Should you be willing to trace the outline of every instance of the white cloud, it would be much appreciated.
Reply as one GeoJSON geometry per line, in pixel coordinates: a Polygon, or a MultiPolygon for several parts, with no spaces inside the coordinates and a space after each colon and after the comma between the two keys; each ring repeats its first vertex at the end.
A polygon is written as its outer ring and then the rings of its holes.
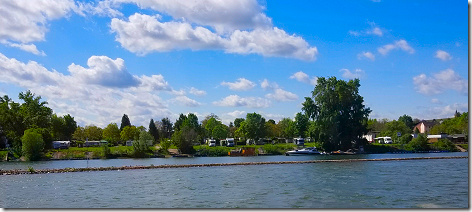
{"type": "Polygon", "coordinates": [[[244,118],[246,115],[247,114],[246,111],[242,111],[237,110],[230,112],[229,112],[226,114],[234,118],[244,118]]]}
{"type": "Polygon", "coordinates": [[[240,106],[251,108],[262,108],[269,107],[269,106],[271,102],[267,99],[262,98],[258,97],[241,97],[237,95],[230,95],[219,101],[216,101],[212,103],[217,106],[232,107],[242,107],[240,106]]]}
{"type": "MultiPolygon", "coordinates": [[[[103,79],[108,74],[116,74],[125,78],[129,77],[123,62],[119,59],[113,60],[104,56],[99,57],[95,56],[90,57],[88,65],[89,69],[77,66],[73,68],[70,75],[65,75],[55,70],[48,70],[37,62],[31,61],[24,63],[13,58],[11,59],[0,53],[0,82],[14,84],[25,89],[29,89],[34,93],[41,96],[50,103],[50,107],[58,114],[72,114],[82,127],[85,124],[94,124],[103,128],[111,122],[120,122],[122,114],[127,114],[133,124],[146,126],[151,118],[158,119],[166,117],[175,118],[176,115],[169,111],[167,103],[158,96],[158,91],[164,90],[172,94],[173,90],[164,79],[162,75],[143,76],[139,77],[131,74],[132,79],[137,79],[138,84],[123,86],[117,84],[123,80],[115,77],[107,81],[103,79]],[[98,79],[91,79],[94,75],[98,79]]],[[[200,103],[179,96],[173,99],[187,106],[196,106],[200,103]]]]}
{"type": "Polygon", "coordinates": [[[261,83],[261,87],[265,90],[269,89],[270,90],[274,92],[265,95],[266,98],[275,100],[280,102],[283,101],[293,101],[299,98],[298,97],[296,94],[286,91],[280,88],[278,84],[274,82],[270,83],[267,79],[263,79],[265,80],[261,83]]]}
{"type": "Polygon", "coordinates": [[[251,81],[244,78],[240,78],[235,82],[224,82],[226,81],[221,82],[221,85],[224,86],[228,86],[229,88],[229,89],[237,91],[247,91],[255,87],[256,85],[255,83],[251,81]]]}
{"type": "Polygon", "coordinates": [[[203,105],[195,100],[191,99],[186,96],[176,96],[176,97],[170,100],[170,102],[175,103],[177,103],[184,106],[193,107],[197,107],[201,105],[203,105]]]}
{"type": "Polygon", "coordinates": [[[431,103],[438,104],[443,104],[443,102],[438,99],[434,98],[432,100],[431,98],[431,103]]]}
{"type": "Polygon", "coordinates": [[[196,89],[197,88],[191,87],[190,91],[188,92],[196,96],[205,96],[207,93],[205,91],[196,89]]]}
{"type": "Polygon", "coordinates": [[[305,73],[301,71],[297,72],[291,76],[290,75],[290,79],[295,79],[300,82],[302,82],[316,86],[317,82],[317,77],[312,77],[310,80],[310,77],[305,73]]]}
{"type": "Polygon", "coordinates": [[[383,55],[385,55],[392,50],[396,50],[400,49],[411,54],[415,53],[414,49],[410,46],[408,44],[405,40],[397,40],[399,41],[395,41],[394,44],[388,44],[378,48],[378,52],[382,54],[383,55]]]}
{"type": "Polygon", "coordinates": [[[367,31],[367,34],[373,34],[381,37],[382,35],[383,37],[383,32],[379,27],[375,27],[372,29],[367,31]]]}
{"type": "Polygon", "coordinates": [[[363,53],[359,53],[357,56],[358,59],[360,60],[364,58],[371,59],[369,60],[373,61],[375,60],[375,56],[370,52],[361,52],[363,53]]]}
{"type": "Polygon", "coordinates": [[[349,79],[360,78],[364,76],[365,74],[366,73],[362,70],[360,69],[355,69],[355,71],[353,72],[349,71],[351,70],[345,69],[341,69],[340,72],[343,72],[342,77],[349,79]]]}
{"type": "Polygon", "coordinates": [[[457,74],[451,69],[447,69],[435,74],[434,72],[433,77],[428,77],[424,74],[421,74],[412,78],[417,92],[428,95],[438,94],[450,89],[455,90],[461,93],[466,94],[468,91],[468,81],[457,74]]]}
{"type": "Polygon", "coordinates": [[[438,50],[436,53],[435,57],[441,59],[443,61],[451,60],[453,58],[449,55],[450,54],[446,52],[441,50],[438,50]]]}
{"type": "Polygon", "coordinates": [[[348,33],[352,35],[357,37],[358,36],[375,35],[381,37],[383,36],[384,30],[379,27],[373,22],[369,22],[369,24],[371,27],[370,29],[362,30],[364,31],[359,31],[349,30],[348,33]]]}
{"type": "Polygon", "coordinates": [[[71,0],[46,0],[24,1],[12,1],[5,0],[1,1],[0,14],[0,42],[7,45],[35,54],[42,55],[45,53],[37,50],[35,45],[27,43],[45,40],[45,35],[48,30],[48,22],[52,20],[59,19],[68,15],[72,10],[80,14],[79,7],[71,0]]]}
{"type": "Polygon", "coordinates": [[[128,18],[128,21],[113,18],[110,24],[112,31],[116,33],[116,40],[120,43],[122,47],[130,51],[139,55],[144,55],[155,51],[160,52],[183,49],[200,50],[223,50],[227,53],[248,54],[259,54],[263,56],[274,57],[283,57],[294,58],[304,60],[316,60],[316,56],[318,52],[316,47],[310,47],[308,43],[302,38],[294,35],[289,35],[284,31],[276,27],[266,28],[258,28],[251,31],[234,30],[228,37],[216,34],[206,28],[199,26],[193,26],[189,23],[172,21],[166,22],[160,22],[160,15],[150,16],[136,13],[128,18]]]}
{"type": "Polygon", "coordinates": [[[455,111],[462,112],[468,112],[468,104],[466,103],[454,103],[454,104],[443,106],[445,107],[435,107],[427,108],[423,111],[419,112],[418,117],[422,117],[424,119],[432,119],[449,118],[454,117],[455,111]]]}
{"type": "Polygon", "coordinates": [[[282,90],[284,89],[277,88],[275,90],[274,88],[274,93],[270,93],[265,95],[266,98],[273,99],[280,102],[285,101],[293,101],[298,99],[298,96],[295,94],[288,91],[282,90]]]}
{"type": "Polygon", "coordinates": [[[218,0],[207,0],[203,1],[185,0],[178,1],[166,0],[155,1],[153,0],[115,0],[115,2],[127,2],[136,4],[141,8],[149,8],[169,15],[176,19],[182,19],[199,25],[210,26],[215,29],[219,34],[238,29],[251,29],[263,27],[269,27],[273,25],[271,19],[264,14],[265,7],[259,4],[257,0],[222,1],[218,0]]]}

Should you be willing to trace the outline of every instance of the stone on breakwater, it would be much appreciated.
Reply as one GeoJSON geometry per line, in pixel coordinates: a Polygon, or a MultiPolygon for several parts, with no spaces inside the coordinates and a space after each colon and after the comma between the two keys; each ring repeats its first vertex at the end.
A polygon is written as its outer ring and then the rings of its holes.
{"type": "Polygon", "coordinates": [[[280,164],[301,164],[308,163],[345,162],[356,162],[379,161],[389,161],[412,160],[437,159],[459,159],[468,158],[468,156],[452,156],[448,157],[428,157],[406,158],[397,158],[375,159],[352,159],[330,160],[320,160],[298,161],[287,161],[265,162],[250,162],[228,163],[197,164],[188,164],[166,165],[157,165],[143,166],[139,165],[135,166],[109,167],[99,167],[77,168],[50,169],[35,170],[35,172],[31,172],[26,170],[0,170],[0,175],[9,175],[32,174],[62,173],[69,172],[75,172],[98,171],[127,170],[142,169],[172,168],[180,168],[201,167],[224,166],[247,165],[257,165],[280,164]]]}

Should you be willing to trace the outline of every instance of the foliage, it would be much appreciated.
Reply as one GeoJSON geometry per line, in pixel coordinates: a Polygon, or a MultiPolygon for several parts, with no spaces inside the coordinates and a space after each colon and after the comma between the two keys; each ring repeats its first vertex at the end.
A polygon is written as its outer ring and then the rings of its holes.
{"type": "Polygon", "coordinates": [[[267,134],[266,136],[269,138],[274,138],[278,136],[279,136],[280,132],[278,125],[274,124],[276,123],[270,122],[269,121],[265,123],[265,127],[267,134]]]}
{"type": "Polygon", "coordinates": [[[165,138],[161,138],[160,142],[159,146],[160,144],[160,148],[164,153],[168,153],[168,149],[169,149],[172,143],[173,142],[169,139],[165,138]]]}
{"type": "Polygon", "coordinates": [[[226,126],[225,125],[220,123],[220,124],[214,127],[212,131],[212,134],[213,138],[218,139],[222,139],[226,138],[228,134],[228,130],[226,126]]]}
{"type": "Polygon", "coordinates": [[[411,141],[413,137],[412,138],[411,134],[404,134],[400,137],[399,142],[401,144],[407,144],[411,141]]]}
{"type": "Polygon", "coordinates": [[[151,119],[149,125],[149,132],[152,136],[153,137],[153,141],[158,141],[159,139],[159,133],[157,128],[155,124],[153,119],[151,119]]]}
{"type": "Polygon", "coordinates": [[[121,139],[120,131],[116,123],[109,123],[106,128],[103,129],[102,136],[104,139],[114,146],[116,146],[121,139]]]}
{"type": "Polygon", "coordinates": [[[110,147],[107,145],[103,145],[101,146],[102,150],[102,158],[111,158],[112,156],[110,147]]]}
{"type": "Polygon", "coordinates": [[[218,146],[214,147],[210,147],[207,145],[201,145],[199,146],[195,146],[196,151],[196,155],[205,156],[215,157],[218,156],[228,156],[228,152],[232,150],[230,149],[234,149],[234,147],[218,146]]]}
{"type": "Polygon", "coordinates": [[[359,93],[360,82],[359,79],[350,80],[347,82],[342,80],[338,80],[334,77],[327,78],[319,77],[315,88],[312,93],[313,98],[317,109],[315,139],[323,143],[323,148],[328,151],[341,149],[346,150],[352,147],[352,143],[363,135],[367,133],[367,127],[368,115],[372,111],[363,104],[363,98],[359,93]]]}
{"type": "Polygon", "coordinates": [[[429,149],[427,136],[424,134],[419,134],[418,137],[412,139],[405,147],[405,149],[412,151],[428,151],[429,149]]]}
{"type": "Polygon", "coordinates": [[[27,168],[28,172],[33,173],[35,173],[36,172],[34,168],[32,166],[28,166],[27,168]]]}
{"type": "Polygon", "coordinates": [[[389,121],[389,120],[385,118],[381,120],[373,119],[369,119],[368,121],[368,125],[367,127],[369,131],[376,131],[381,132],[385,130],[386,129],[386,125],[389,121]]]}
{"type": "Polygon", "coordinates": [[[86,140],[85,129],[82,127],[78,126],[74,132],[72,136],[73,139],[75,140],[84,141],[86,140]]]}
{"type": "Polygon", "coordinates": [[[280,135],[278,136],[285,138],[293,138],[295,135],[295,129],[296,131],[295,123],[289,118],[284,118],[277,123],[279,124],[277,124],[280,131],[280,135]]]}
{"type": "Polygon", "coordinates": [[[432,144],[431,145],[431,149],[438,150],[444,150],[453,152],[458,151],[458,150],[454,144],[450,140],[446,139],[440,139],[432,144]]]}
{"type": "Polygon", "coordinates": [[[140,132],[135,126],[131,125],[132,126],[128,126],[124,127],[120,134],[121,140],[123,141],[134,140],[138,140],[139,138],[140,132]]]}
{"type": "Polygon", "coordinates": [[[120,130],[121,131],[127,126],[131,126],[130,120],[129,119],[127,115],[125,113],[122,117],[121,121],[120,130]]]}
{"type": "Polygon", "coordinates": [[[174,131],[179,131],[183,123],[187,118],[187,116],[185,116],[185,115],[181,113],[179,116],[179,117],[174,124],[174,131]]]}
{"type": "Polygon", "coordinates": [[[238,128],[240,127],[240,123],[246,120],[243,118],[236,118],[234,121],[234,126],[238,128]]]}
{"type": "Polygon", "coordinates": [[[139,139],[133,142],[133,156],[137,158],[141,158],[148,157],[148,153],[150,152],[150,143],[152,143],[153,139],[152,135],[149,133],[145,131],[141,131],[139,135],[139,139]]]}
{"type": "Polygon", "coordinates": [[[309,121],[307,116],[299,112],[299,113],[296,114],[295,119],[295,123],[296,135],[300,137],[304,138],[308,129],[308,121],[309,121]]]}
{"type": "Polygon", "coordinates": [[[263,118],[260,114],[254,113],[248,113],[246,116],[246,120],[243,122],[246,123],[242,126],[240,126],[245,137],[256,140],[260,138],[264,138],[266,134],[265,125],[265,118],[263,118]]]}
{"type": "Polygon", "coordinates": [[[305,97],[305,102],[302,103],[302,112],[303,110],[305,114],[310,120],[310,118],[314,121],[316,117],[317,113],[317,107],[315,103],[312,98],[308,97],[305,97]]]}
{"type": "Polygon", "coordinates": [[[162,124],[160,131],[162,132],[162,137],[165,138],[171,138],[172,133],[173,131],[172,127],[173,125],[171,121],[166,117],[161,120],[162,124]]]}
{"type": "Polygon", "coordinates": [[[42,156],[43,151],[45,145],[42,136],[39,131],[38,129],[29,129],[24,132],[24,134],[21,139],[22,141],[22,154],[25,158],[25,160],[30,161],[34,161],[39,160],[42,156]]]}
{"type": "Polygon", "coordinates": [[[403,122],[410,130],[411,131],[415,125],[411,116],[404,114],[404,115],[399,117],[398,120],[399,122],[403,122]]]}
{"type": "Polygon", "coordinates": [[[468,135],[468,112],[464,112],[459,116],[453,118],[442,120],[444,121],[440,124],[433,126],[430,131],[430,134],[438,134],[442,133],[451,134],[463,134],[468,135]]]}
{"type": "Polygon", "coordinates": [[[89,125],[84,128],[85,136],[90,141],[97,141],[102,139],[103,132],[102,132],[103,130],[99,127],[93,125],[89,125]]]}
{"type": "Polygon", "coordinates": [[[393,120],[393,121],[386,123],[386,129],[379,134],[382,136],[387,136],[391,137],[394,141],[397,141],[397,132],[400,132],[402,136],[404,135],[411,134],[411,130],[404,122],[393,120]]]}
{"type": "Polygon", "coordinates": [[[193,128],[192,125],[189,120],[185,120],[181,127],[180,126],[180,130],[175,131],[173,135],[172,136],[172,140],[175,146],[179,149],[181,153],[186,154],[192,154],[196,151],[193,147],[194,142],[197,140],[197,133],[196,129],[193,128]]]}

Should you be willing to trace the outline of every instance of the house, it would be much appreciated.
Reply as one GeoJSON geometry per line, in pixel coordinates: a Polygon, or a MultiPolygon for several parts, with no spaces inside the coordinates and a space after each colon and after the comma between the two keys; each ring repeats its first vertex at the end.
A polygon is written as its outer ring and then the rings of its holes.
{"type": "Polygon", "coordinates": [[[447,139],[448,137],[448,135],[444,133],[437,135],[427,135],[428,142],[431,143],[437,142],[440,139],[447,139]]]}
{"type": "Polygon", "coordinates": [[[52,144],[53,144],[53,148],[56,149],[68,149],[70,146],[70,141],[53,141],[52,144]]]}
{"type": "Polygon", "coordinates": [[[380,132],[381,131],[369,131],[367,134],[362,136],[364,138],[370,143],[373,143],[374,141],[374,140],[380,132]]]}
{"type": "Polygon", "coordinates": [[[413,129],[414,132],[417,128],[419,132],[420,133],[426,133],[426,134],[430,131],[432,127],[440,123],[434,119],[432,120],[423,120],[418,123],[418,125],[417,123],[413,129]]]}

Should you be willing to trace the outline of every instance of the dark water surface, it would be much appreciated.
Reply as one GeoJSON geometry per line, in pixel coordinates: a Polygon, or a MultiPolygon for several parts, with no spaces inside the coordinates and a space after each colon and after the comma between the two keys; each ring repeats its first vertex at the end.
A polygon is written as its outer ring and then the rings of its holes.
{"type": "MultiPolygon", "coordinates": [[[[456,208],[468,208],[468,177],[469,166],[468,159],[435,159],[431,160],[382,161],[336,163],[290,164],[206,167],[88,172],[29,175],[0,176],[0,208],[100,208],[106,207],[121,208],[290,208],[413,208],[421,207],[456,208]]],[[[425,153],[421,154],[387,154],[344,156],[289,156],[229,157],[176,158],[94,160],[88,161],[88,167],[99,167],[133,165],[190,164],[271,161],[284,161],[351,158],[377,158],[467,156],[467,153],[425,153]]],[[[28,165],[38,169],[48,168],[87,167],[87,161],[44,161],[42,162],[0,162],[0,169],[25,169],[28,165]]]]}

